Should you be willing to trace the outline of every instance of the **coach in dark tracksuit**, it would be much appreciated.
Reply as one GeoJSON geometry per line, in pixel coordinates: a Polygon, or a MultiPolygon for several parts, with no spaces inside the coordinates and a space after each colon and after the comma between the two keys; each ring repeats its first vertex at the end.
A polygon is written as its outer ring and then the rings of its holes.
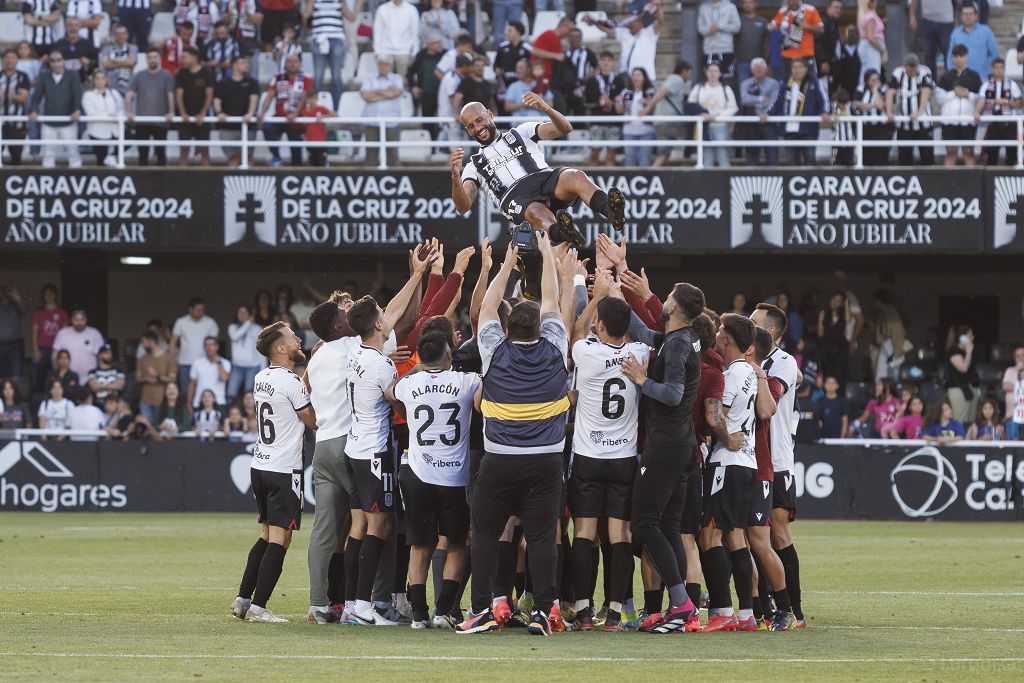
{"type": "Polygon", "coordinates": [[[484,376],[481,409],[485,419],[484,436],[485,454],[475,481],[471,504],[472,526],[472,615],[458,628],[461,633],[477,633],[500,629],[511,615],[507,596],[494,595],[494,578],[498,563],[498,543],[510,516],[519,515],[528,547],[536,603],[528,627],[533,634],[546,635],[551,633],[550,616],[556,593],[557,554],[556,535],[562,484],[562,454],[565,442],[565,414],[568,410],[566,357],[568,344],[566,328],[559,309],[557,268],[546,234],[539,232],[537,237],[543,262],[541,304],[526,300],[513,307],[504,333],[497,316],[508,277],[517,261],[517,249],[510,248],[501,269],[488,288],[481,306],[477,341],[483,363],[484,376]]]}
{"type": "Polygon", "coordinates": [[[657,355],[648,368],[627,357],[622,372],[640,387],[645,410],[646,440],[635,479],[631,516],[631,531],[634,539],[642,543],[669,592],[669,608],[660,624],[653,629],[657,632],[682,631],[695,616],[696,609],[685,590],[686,561],[680,531],[686,496],[686,474],[696,459],[697,445],[693,427],[692,410],[700,379],[701,348],[697,334],[691,328],[691,322],[704,311],[705,299],[701,289],[686,283],[676,284],[666,300],[662,316],[667,318],[664,335],[646,328],[634,313],[629,330],[630,337],[657,348],[657,355]]]}

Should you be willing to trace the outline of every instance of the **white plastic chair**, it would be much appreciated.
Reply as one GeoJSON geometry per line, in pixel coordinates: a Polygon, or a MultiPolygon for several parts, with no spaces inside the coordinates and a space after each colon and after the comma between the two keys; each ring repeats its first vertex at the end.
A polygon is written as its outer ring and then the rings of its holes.
{"type": "Polygon", "coordinates": [[[403,163],[425,163],[429,161],[432,151],[431,138],[429,132],[425,130],[401,130],[399,139],[402,144],[398,147],[398,158],[403,163]]]}

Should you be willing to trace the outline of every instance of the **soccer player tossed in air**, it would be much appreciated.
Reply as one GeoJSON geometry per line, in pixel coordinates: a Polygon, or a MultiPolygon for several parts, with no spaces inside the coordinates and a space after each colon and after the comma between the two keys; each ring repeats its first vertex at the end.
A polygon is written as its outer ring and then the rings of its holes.
{"type": "Polygon", "coordinates": [[[414,370],[396,381],[385,391],[386,398],[408,419],[410,435],[409,448],[399,468],[399,482],[406,511],[406,537],[411,549],[408,592],[413,611],[412,629],[422,629],[431,626],[450,629],[457,625],[451,613],[463,575],[470,522],[470,513],[466,491],[469,481],[468,439],[474,406],[482,387],[479,374],[453,371],[449,336],[440,331],[433,331],[420,337],[416,346],[423,371],[414,370]],[[436,615],[430,622],[426,597],[427,570],[440,534],[447,538],[447,552],[441,593],[436,598],[436,615]]]}
{"type": "Polygon", "coordinates": [[[493,120],[493,113],[480,103],[469,103],[461,109],[460,120],[471,138],[481,146],[463,167],[464,149],[453,149],[449,162],[452,179],[452,198],[460,213],[469,211],[481,187],[496,200],[503,215],[516,225],[526,222],[535,228],[546,231],[553,242],[565,241],[576,247],[584,245],[585,237],[576,227],[568,210],[579,198],[596,213],[605,216],[618,232],[624,227],[625,198],[620,190],[611,187],[607,193],[596,186],[586,173],[576,169],[549,167],[537,142],[561,138],[573,130],[572,124],[536,93],[528,92],[522,97],[525,107],[544,112],[551,119],[546,122],[529,121],[500,134],[493,120]]]}
{"type": "Polygon", "coordinates": [[[300,528],[303,500],[303,438],[305,427],[316,430],[316,418],[305,383],[293,372],[295,364],[304,363],[306,359],[301,349],[301,340],[287,324],[279,321],[263,329],[257,337],[256,347],[260,354],[269,359],[270,365],[255,377],[254,390],[259,427],[259,439],[255,447],[251,468],[251,482],[259,513],[259,522],[262,526],[260,537],[250,550],[237,597],[231,605],[231,613],[238,618],[253,622],[280,623],[288,620],[276,616],[267,609],[267,604],[281,574],[292,531],[300,528]]]}

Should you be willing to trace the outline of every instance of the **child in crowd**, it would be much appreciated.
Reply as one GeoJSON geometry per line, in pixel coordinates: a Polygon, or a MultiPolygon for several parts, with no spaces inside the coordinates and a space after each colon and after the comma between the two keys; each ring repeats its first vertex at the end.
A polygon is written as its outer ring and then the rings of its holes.
{"type": "MultiPolygon", "coordinates": [[[[850,102],[850,94],[845,88],[839,88],[836,92],[831,116],[833,140],[837,142],[849,142],[856,139],[856,134],[850,102]]],[[[836,146],[834,150],[834,166],[854,166],[855,149],[849,146],[836,146]]]]}
{"type": "Polygon", "coordinates": [[[965,431],[962,423],[957,420],[953,419],[953,409],[948,400],[944,400],[940,404],[932,406],[929,410],[925,420],[925,424],[921,435],[926,441],[940,445],[944,445],[965,439],[965,431]]]}
{"type": "Polygon", "coordinates": [[[220,430],[223,420],[223,416],[216,404],[216,400],[213,391],[207,389],[202,392],[199,409],[194,412],[193,419],[193,430],[205,437],[210,437],[220,430]]]}
{"type": "MultiPolygon", "coordinates": [[[[309,91],[305,93],[302,107],[297,115],[301,118],[316,118],[316,123],[306,123],[305,140],[309,143],[323,143],[327,141],[327,127],[322,121],[325,116],[330,117],[337,115],[334,111],[318,104],[318,94],[314,91],[309,91]]],[[[325,147],[308,146],[307,149],[311,166],[323,167],[327,165],[327,151],[325,147]]]]}
{"type": "Polygon", "coordinates": [[[976,420],[969,428],[967,434],[967,440],[1002,441],[1005,437],[1004,428],[1000,421],[999,405],[991,398],[986,397],[981,400],[979,405],[976,420]]]}
{"type": "Polygon", "coordinates": [[[824,397],[818,403],[818,413],[817,418],[820,438],[841,438],[847,433],[848,421],[845,397],[839,395],[839,383],[835,377],[829,376],[824,380],[824,397]]]}
{"type": "Polygon", "coordinates": [[[237,405],[231,405],[228,410],[228,414],[223,423],[222,431],[226,434],[233,436],[241,436],[246,430],[247,425],[242,413],[241,408],[237,405]]]}
{"type": "Polygon", "coordinates": [[[921,435],[923,420],[924,404],[922,398],[914,396],[907,401],[907,406],[904,412],[898,419],[881,430],[881,438],[896,439],[920,439],[921,435]]]}
{"type": "Polygon", "coordinates": [[[550,80],[544,76],[545,71],[543,60],[538,60],[532,64],[532,72],[534,83],[532,90],[534,92],[543,98],[546,98],[551,89],[550,80]]]}
{"type": "Polygon", "coordinates": [[[898,419],[902,405],[899,398],[894,395],[895,386],[891,379],[883,379],[875,382],[876,392],[876,397],[870,401],[862,414],[850,427],[851,436],[855,436],[861,433],[861,428],[866,427],[869,419],[874,416],[874,432],[878,434],[898,419]]]}
{"type": "Polygon", "coordinates": [[[303,50],[299,37],[299,26],[292,24],[285,24],[282,28],[282,37],[274,44],[274,58],[278,63],[278,70],[283,73],[285,70],[285,62],[288,56],[296,53],[301,58],[303,50]]]}

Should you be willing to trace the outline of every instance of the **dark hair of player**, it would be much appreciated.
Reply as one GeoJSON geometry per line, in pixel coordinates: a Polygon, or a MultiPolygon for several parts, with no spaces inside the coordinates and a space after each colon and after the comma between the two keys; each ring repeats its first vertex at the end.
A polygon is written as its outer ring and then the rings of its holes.
{"type": "Polygon", "coordinates": [[[450,320],[446,317],[442,315],[435,315],[424,322],[420,329],[420,336],[435,333],[441,333],[446,339],[449,347],[455,349],[455,330],[450,320]]]}
{"type": "Polygon", "coordinates": [[[508,317],[507,330],[508,338],[513,341],[533,341],[539,337],[540,323],[540,307],[535,301],[523,301],[513,307],[508,317]]]}
{"type": "Polygon", "coordinates": [[[427,366],[433,365],[442,361],[446,353],[450,350],[449,339],[442,331],[432,331],[426,334],[421,334],[417,344],[417,352],[420,358],[420,362],[427,366]]]}
{"type": "Polygon", "coordinates": [[[714,330],[717,332],[717,330],[721,325],[721,318],[719,314],[714,310],[705,306],[703,314],[708,316],[712,321],[714,330]]]}
{"type": "Polygon", "coordinates": [[[700,342],[702,351],[714,348],[715,343],[716,327],[711,317],[704,313],[702,313],[695,318],[691,324],[691,328],[698,338],[700,342]]]}
{"type": "Polygon", "coordinates": [[[630,306],[622,299],[608,297],[599,301],[597,305],[597,319],[604,323],[608,336],[617,339],[622,338],[628,331],[632,310],[630,306]]]}
{"type": "Polygon", "coordinates": [[[734,342],[737,347],[741,352],[745,352],[754,342],[754,331],[756,327],[750,319],[741,315],[729,313],[722,316],[722,326],[725,332],[734,342]]]}
{"type": "Polygon", "coordinates": [[[774,345],[774,342],[771,336],[765,329],[755,326],[754,333],[755,358],[758,363],[763,362],[771,352],[774,345]]]}
{"type": "Polygon", "coordinates": [[[334,301],[328,301],[318,305],[311,313],[309,317],[310,328],[317,337],[327,342],[333,341],[344,336],[350,336],[354,334],[348,324],[346,312],[334,301]],[[337,320],[340,315],[344,320],[341,331],[337,329],[337,320]]]}
{"type": "Polygon", "coordinates": [[[512,308],[512,306],[508,300],[502,300],[498,307],[498,317],[502,330],[507,333],[508,327],[508,321],[512,308]]]}
{"type": "Polygon", "coordinates": [[[374,298],[368,295],[359,299],[348,312],[348,322],[354,332],[364,340],[372,334],[375,325],[379,318],[379,308],[374,298]]]}
{"type": "Polygon", "coordinates": [[[188,302],[188,308],[191,309],[198,305],[205,305],[203,298],[199,297],[192,297],[188,302]]]}
{"type": "Polygon", "coordinates": [[[271,351],[274,345],[282,335],[284,328],[288,325],[283,321],[277,321],[263,328],[257,337],[256,344],[257,351],[266,358],[270,358],[271,351]]]}
{"type": "Polygon", "coordinates": [[[775,305],[767,303],[760,303],[755,306],[755,310],[761,310],[765,311],[766,316],[771,323],[775,326],[777,338],[781,338],[786,333],[788,326],[788,320],[786,314],[782,309],[775,305]]]}
{"type": "Polygon", "coordinates": [[[680,310],[683,316],[689,321],[691,321],[701,314],[705,306],[705,298],[703,292],[695,286],[689,283],[677,283],[672,290],[671,296],[680,310]]]}

